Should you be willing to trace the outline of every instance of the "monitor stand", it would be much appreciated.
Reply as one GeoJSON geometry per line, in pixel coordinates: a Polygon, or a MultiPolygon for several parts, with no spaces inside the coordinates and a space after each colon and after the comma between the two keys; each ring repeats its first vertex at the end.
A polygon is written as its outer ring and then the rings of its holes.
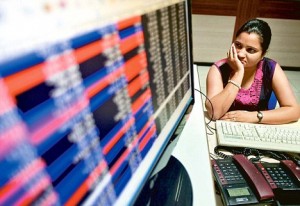
{"type": "Polygon", "coordinates": [[[192,205],[193,195],[191,181],[188,174],[186,170],[179,160],[178,160],[173,156],[171,156],[166,166],[160,171],[150,178],[144,186],[142,190],[135,203],[135,206],[139,206],[143,205],[152,206],[181,205],[187,206],[192,205]]]}

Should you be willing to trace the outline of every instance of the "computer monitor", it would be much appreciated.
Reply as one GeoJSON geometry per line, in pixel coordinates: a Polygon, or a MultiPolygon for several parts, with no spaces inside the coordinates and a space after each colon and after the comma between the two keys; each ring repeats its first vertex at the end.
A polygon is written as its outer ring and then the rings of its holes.
{"type": "Polygon", "coordinates": [[[184,0],[163,0],[149,1],[131,0],[101,1],[97,0],[37,1],[0,1],[0,165],[0,205],[45,205],[132,205],[143,186],[160,160],[180,121],[193,101],[192,65],[189,2],[184,0]]]}

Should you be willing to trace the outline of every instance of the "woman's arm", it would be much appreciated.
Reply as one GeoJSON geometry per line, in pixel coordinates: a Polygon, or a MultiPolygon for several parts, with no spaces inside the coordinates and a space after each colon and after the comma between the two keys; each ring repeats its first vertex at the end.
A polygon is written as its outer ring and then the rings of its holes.
{"type": "Polygon", "coordinates": [[[300,108],[298,104],[295,96],[288,80],[284,72],[278,63],[275,68],[274,74],[272,82],[272,86],[280,106],[279,108],[273,110],[265,111],[264,113],[264,117],[262,121],[262,123],[273,124],[281,124],[296,121],[300,118],[300,108]]]}
{"type": "Polygon", "coordinates": [[[205,105],[208,113],[211,118],[212,116],[214,120],[219,119],[228,111],[234,100],[239,90],[239,88],[235,84],[241,85],[244,73],[244,68],[237,56],[236,49],[233,43],[229,50],[227,60],[228,63],[232,69],[232,74],[230,78],[234,83],[227,83],[224,89],[223,87],[223,83],[221,74],[217,67],[214,64],[209,70],[206,81],[206,94],[210,101],[206,101],[205,105]]]}
{"type": "Polygon", "coordinates": [[[223,83],[221,75],[218,69],[214,64],[209,70],[206,81],[206,92],[207,96],[210,101],[206,101],[205,105],[209,116],[214,118],[214,120],[219,119],[228,111],[234,100],[239,90],[236,86],[230,83],[228,83],[223,89],[223,83]]]}

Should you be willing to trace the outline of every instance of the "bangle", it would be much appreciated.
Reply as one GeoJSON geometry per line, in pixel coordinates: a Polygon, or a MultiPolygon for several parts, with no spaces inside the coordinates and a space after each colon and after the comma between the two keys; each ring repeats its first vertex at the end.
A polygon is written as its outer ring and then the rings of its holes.
{"type": "Polygon", "coordinates": [[[232,80],[229,79],[228,82],[229,83],[233,84],[235,86],[239,89],[241,89],[241,86],[237,84],[237,83],[232,80]]]}

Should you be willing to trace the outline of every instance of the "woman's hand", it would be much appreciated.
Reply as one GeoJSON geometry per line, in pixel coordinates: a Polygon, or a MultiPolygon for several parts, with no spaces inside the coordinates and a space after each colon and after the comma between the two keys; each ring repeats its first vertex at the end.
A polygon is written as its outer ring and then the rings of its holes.
{"type": "Polygon", "coordinates": [[[233,43],[230,48],[228,53],[227,51],[227,62],[233,70],[235,72],[240,71],[244,71],[244,66],[240,60],[239,60],[238,56],[234,43],[233,43]]]}
{"type": "Polygon", "coordinates": [[[237,111],[232,111],[225,113],[225,115],[221,118],[219,119],[224,120],[238,122],[247,122],[251,123],[257,122],[256,112],[251,112],[243,110],[235,110],[237,111]]]}

